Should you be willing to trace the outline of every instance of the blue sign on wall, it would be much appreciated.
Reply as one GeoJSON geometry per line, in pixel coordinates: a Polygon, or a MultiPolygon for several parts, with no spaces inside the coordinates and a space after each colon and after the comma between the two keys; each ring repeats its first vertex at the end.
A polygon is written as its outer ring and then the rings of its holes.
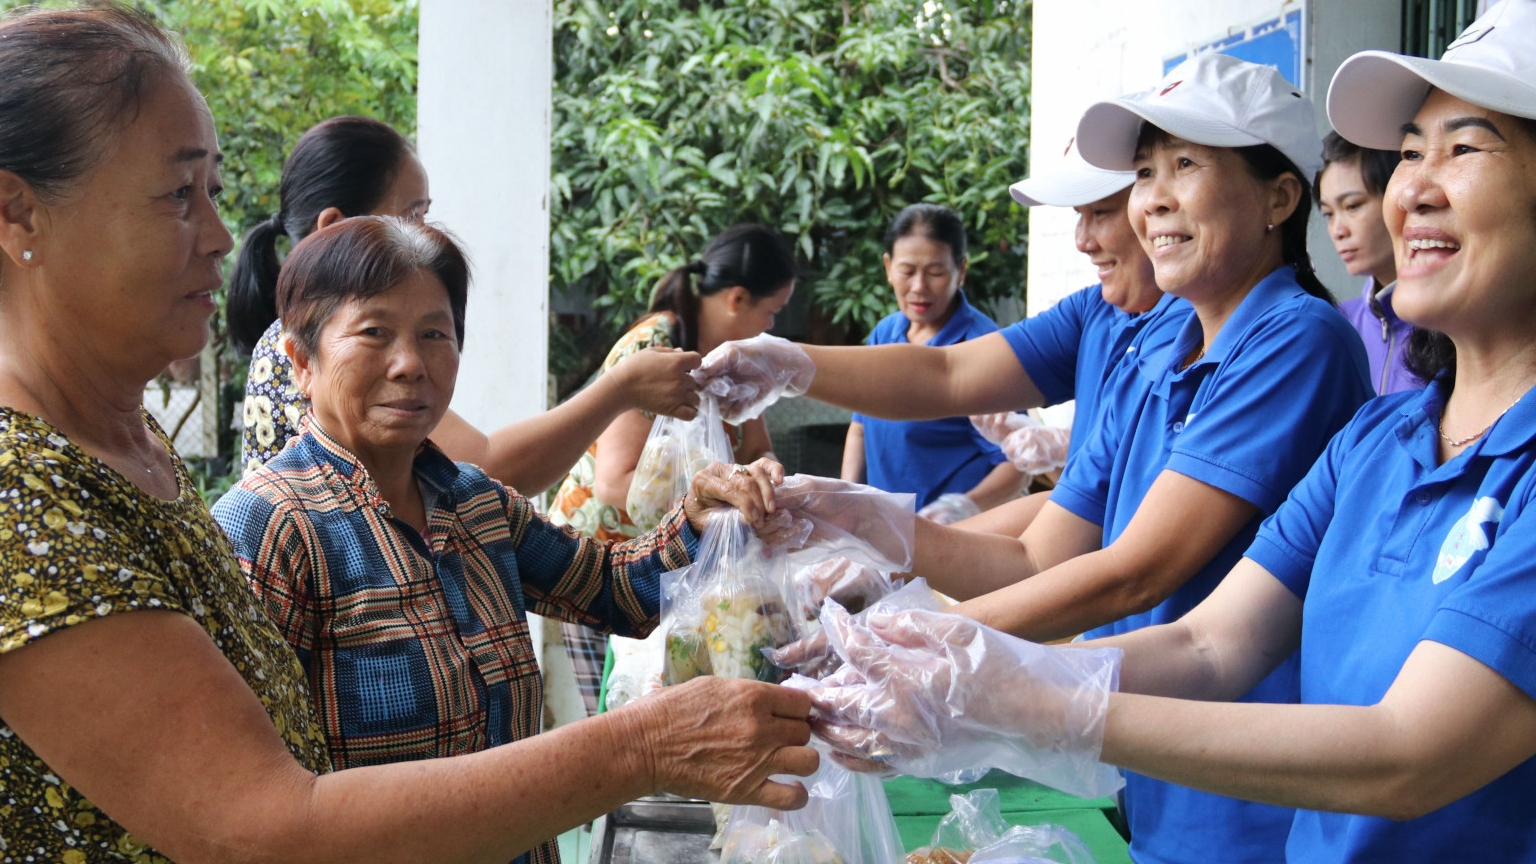
{"type": "Polygon", "coordinates": [[[1292,9],[1278,17],[1265,20],[1247,27],[1235,33],[1197,46],[1190,51],[1166,57],[1163,64],[1164,75],[1189,57],[1210,51],[1217,51],[1248,61],[1273,67],[1295,87],[1303,89],[1304,44],[1302,31],[1304,18],[1302,9],[1292,9]]]}

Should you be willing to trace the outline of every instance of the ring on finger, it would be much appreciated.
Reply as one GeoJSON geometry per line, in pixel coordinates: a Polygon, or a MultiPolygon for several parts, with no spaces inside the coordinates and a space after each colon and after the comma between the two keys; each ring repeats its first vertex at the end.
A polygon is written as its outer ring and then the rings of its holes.
{"type": "Polygon", "coordinates": [[[749,474],[750,472],[748,466],[737,464],[732,467],[732,474],[739,475],[749,474]]]}

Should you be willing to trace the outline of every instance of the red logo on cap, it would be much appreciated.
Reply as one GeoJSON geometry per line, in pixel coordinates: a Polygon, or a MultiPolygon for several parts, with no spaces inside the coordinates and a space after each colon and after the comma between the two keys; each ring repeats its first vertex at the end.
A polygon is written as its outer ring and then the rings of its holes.
{"type": "Polygon", "coordinates": [[[1063,154],[1064,157],[1070,153],[1075,142],[1075,135],[1069,138],[1067,145],[1064,149],[1063,154]]]}
{"type": "Polygon", "coordinates": [[[1159,92],[1158,96],[1165,96],[1181,84],[1182,84],[1182,80],[1176,81],[1166,87],[1159,92]]]}

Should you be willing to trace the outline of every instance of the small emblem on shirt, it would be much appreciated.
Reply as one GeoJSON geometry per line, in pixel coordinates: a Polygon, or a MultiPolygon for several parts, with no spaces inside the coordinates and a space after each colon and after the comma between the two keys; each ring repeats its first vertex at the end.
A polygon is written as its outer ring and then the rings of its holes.
{"type": "Polygon", "coordinates": [[[1455,574],[1478,552],[1488,549],[1490,545],[1489,538],[1503,516],[1502,506],[1493,497],[1482,497],[1475,500],[1467,513],[1452,526],[1441,547],[1432,577],[1433,584],[1439,584],[1455,574]]]}

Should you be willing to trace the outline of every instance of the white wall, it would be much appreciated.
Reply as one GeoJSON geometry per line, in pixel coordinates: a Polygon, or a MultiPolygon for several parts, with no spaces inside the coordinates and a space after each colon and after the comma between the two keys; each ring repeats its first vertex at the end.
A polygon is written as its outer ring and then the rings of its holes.
{"type": "MultiPolygon", "coordinates": [[[[1161,79],[1163,58],[1224,34],[1228,27],[1240,27],[1296,7],[1296,0],[1036,0],[1034,21],[1032,154],[1060,154],[1082,111],[1093,101],[1149,87],[1161,79]]],[[[1349,54],[1369,48],[1397,49],[1400,43],[1400,0],[1312,0],[1306,31],[1312,62],[1305,89],[1317,105],[1320,130],[1327,131],[1323,97],[1334,70],[1349,54]]],[[[1067,209],[1043,207],[1031,211],[1027,306],[1034,315],[1070,292],[1095,281],[1092,268],[1072,244],[1074,214],[1067,209]]],[[[1326,283],[1342,296],[1352,294],[1356,284],[1338,262],[1316,218],[1310,248],[1326,283]]]]}
{"type": "Polygon", "coordinates": [[[453,408],[484,430],[545,410],[547,386],[548,261],[552,31],[551,0],[423,0],[420,12],[418,138],[420,154],[430,178],[433,201],[430,218],[447,226],[465,243],[473,265],[474,281],[467,310],[467,340],[453,408]]]}

